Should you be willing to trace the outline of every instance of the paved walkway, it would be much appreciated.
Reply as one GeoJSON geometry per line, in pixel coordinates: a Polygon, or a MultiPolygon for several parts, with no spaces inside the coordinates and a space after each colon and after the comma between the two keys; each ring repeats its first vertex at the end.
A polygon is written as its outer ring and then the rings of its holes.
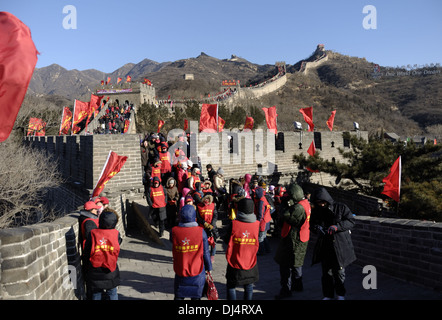
{"type": "MultiPolygon", "coordinates": [[[[163,245],[151,240],[147,236],[137,231],[128,233],[123,241],[119,259],[119,265],[121,276],[121,284],[118,289],[119,300],[173,300],[174,275],[172,259],[171,244],[169,240],[169,232],[165,232],[161,241],[163,245]]],[[[367,290],[363,288],[363,281],[367,274],[362,273],[362,267],[352,264],[346,268],[346,278],[347,300],[442,300],[442,293],[426,288],[414,285],[381,273],[377,272],[377,289],[367,290]]],[[[279,292],[279,266],[274,262],[273,257],[277,247],[279,239],[269,237],[272,253],[258,257],[258,266],[260,274],[260,280],[255,284],[253,298],[255,300],[274,300],[274,296],[279,292]]],[[[323,299],[321,287],[321,268],[319,264],[311,266],[311,249],[314,243],[310,243],[303,270],[304,292],[295,292],[288,300],[319,300],[323,299]]],[[[220,300],[226,300],[225,277],[227,263],[225,257],[225,246],[218,238],[214,267],[212,274],[219,293],[220,300]]],[[[242,292],[238,292],[238,298],[242,298],[242,292]]]]}

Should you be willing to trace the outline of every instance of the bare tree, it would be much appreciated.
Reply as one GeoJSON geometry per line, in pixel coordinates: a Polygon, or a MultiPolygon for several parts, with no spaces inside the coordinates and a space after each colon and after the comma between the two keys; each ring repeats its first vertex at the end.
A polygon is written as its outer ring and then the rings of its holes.
{"type": "Polygon", "coordinates": [[[35,215],[41,216],[45,216],[44,207],[41,200],[44,195],[50,188],[54,188],[60,185],[62,181],[61,177],[54,162],[48,159],[47,155],[41,152],[15,143],[9,139],[0,144],[0,228],[6,228],[14,225],[27,223],[25,222],[35,215]]]}

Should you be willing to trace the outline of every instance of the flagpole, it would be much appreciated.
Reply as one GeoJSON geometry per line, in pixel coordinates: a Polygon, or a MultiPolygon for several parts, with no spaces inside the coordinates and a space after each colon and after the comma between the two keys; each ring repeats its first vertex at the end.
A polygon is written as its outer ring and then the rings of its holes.
{"type": "Polygon", "coordinates": [[[75,116],[75,111],[76,103],[76,99],[74,99],[74,105],[73,112],[72,121],[71,136],[73,133],[74,124],[75,116]]]}
{"type": "Polygon", "coordinates": [[[60,137],[61,133],[62,127],[64,115],[65,113],[65,107],[63,107],[63,110],[60,124],[59,135],[60,137]]]}
{"type": "Polygon", "coordinates": [[[110,150],[106,161],[102,169],[102,171],[98,179],[97,180],[97,181],[92,193],[93,194],[98,185],[98,183],[100,180],[108,163],[109,160],[112,152],[112,150],[110,150]]]}
{"type": "Polygon", "coordinates": [[[216,126],[217,133],[219,132],[219,128],[218,117],[219,119],[218,112],[218,103],[216,103],[216,122],[217,128],[216,126]]]}

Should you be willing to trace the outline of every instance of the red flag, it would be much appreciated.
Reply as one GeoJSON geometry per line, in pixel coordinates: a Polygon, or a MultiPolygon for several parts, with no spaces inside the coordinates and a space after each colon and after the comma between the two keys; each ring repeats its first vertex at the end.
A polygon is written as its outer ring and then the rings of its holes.
{"type": "Polygon", "coordinates": [[[303,115],[304,119],[307,123],[309,126],[308,132],[309,131],[314,131],[313,116],[313,107],[310,107],[306,108],[302,108],[299,110],[303,115]]]}
{"type": "Polygon", "coordinates": [[[334,118],[335,118],[336,110],[335,110],[331,112],[331,116],[329,118],[326,123],[328,127],[330,130],[331,131],[333,130],[334,118]]]}
{"type": "Polygon", "coordinates": [[[75,100],[74,103],[74,110],[72,128],[72,135],[77,133],[82,129],[76,125],[80,124],[79,123],[89,115],[89,102],[84,102],[79,100],[75,100]]]}
{"type": "Polygon", "coordinates": [[[246,129],[252,130],[254,125],[254,119],[251,117],[246,117],[245,125],[244,126],[243,130],[248,130],[246,129]]]}
{"type": "Polygon", "coordinates": [[[401,177],[401,156],[399,156],[391,168],[390,171],[389,175],[383,179],[384,184],[385,183],[383,191],[381,193],[391,198],[397,202],[401,201],[400,200],[401,177]]]}
{"type": "Polygon", "coordinates": [[[97,96],[93,94],[91,94],[90,103],[89,101],[90,107],[90,111],[92,114],[96,111],[100,111],[99,110],[101,106],[101,103],[104,97],[105,96],[97,96]]]}
{"type": "Polygon", "coordinates": [[[201,131],[210,132],[217,132],[218,109],[218,104],[202,104],[200,120],[199,129],[201,133],[201,131]]]}
{"type": "Polygon", "coordinates": [[[110,151],[107,159],[104,166],[99,179],[93,191],[92,197],[98,196],[102,191],[109,180],[119,172],[126,161],[128,156],[120,156],[114,152],[110,151]]]}
{"type": "Polygon", "coordinates": [[[182,130],[186,131],[188,128],[188,120],[186,119],[184,119],[184,129],[182,130]]]}
{"type": "Polygon", "coordinates": [[[0,12],[0,112],[0,117],[1,121],[0,128],[0,142],[6,140],[9,136],[13,128],[18,113],[24,98],[36,64],[38,52],[32,40],[30,29],[16,17],[10,13],[6,12],[0,12]]]}
{"type": "Polygon", "coordinates": [[[128,75],[126,78],[126,82],[131,82],[131,76],[128,75]]]}
{"type": "Polygon", "coordinates": [[[277,124],[276,119],[278,115],[276,113],[276,106],[273,106],[269,108],[262,108],[265,114],[266,122],[268,129],[275,134],[277,134],[277,124]]]}
{"type": "Polygon", "coordinates": [[[29,121],[27,135],[28,136],[32,135],[37,136],[44,136],[45,134],[45,128],[46,124],[42,119],[36,118],[30,118],[29,121]]]}
{"type": "Polygon", "coordinates": [[[218,132],[222,132],[225,124],[225,120],[218,116],[218,132]]]}
{"type": "Polygon", "coordinates": [[[125,120],[124,123],[124,129],[123,133],[126,133],[128,131],[130,124],[130,120],[125,120]]]}
{"type": "Polygon", "coordinates": [[[102,80],[101,83],[102,87],[104,84],[104,80],[102,80]]]}
{"type": "Polygon", "coordinates": [[[106,84],[110,84],[111,80],[111,77],[107,77],[107,79],[106,84]]]}
{"type": "MultiPolygon", "coordinates": [[[[316,152],[316,150],[314,140],[313,140],[307,151],[308,154],[313,157],[316,152]]],[[[319,172],[319,170],[314,170],[308,167],[307,166],[307,170],[311,172],[319,172]]]]}
{"type": "Polygon", "coordinates": [[[117,79],[117,84],[120,84],[118,83],[122,81],[122,80],[121,76],[120,78],[119,76],[117,79]]]}
{"type": "Polygon", "coordinates": [[[162,120],[158,120],[158,128],[157,133],[159,133],[161,129],[165,122],[162,120]]]}
{"type": "Polygon", "coordinates": [[[72,113],[68,107],[64,107],[63,111],[62,118],[60,126],[59,135],[64,135],[68,134],[70,127],[71,129],[72,119],[72,113]]]}

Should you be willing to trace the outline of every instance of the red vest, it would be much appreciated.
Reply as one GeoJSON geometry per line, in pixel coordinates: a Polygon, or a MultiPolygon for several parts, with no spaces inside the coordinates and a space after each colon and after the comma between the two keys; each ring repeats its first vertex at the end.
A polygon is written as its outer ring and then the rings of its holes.
{"type": "Polygon", "coordinates": [[[173,265],[175,273],[179,276],[184,277],[192,277],[198,275],[203,271],[204,265],[203,254],[204,250],[203,243],[203,229],[200,227],[182,227],[176,226],[172,228],[173,256],[173,265]]]}
{"type": "MultiPolygon", "coordinates": [[[[300,237],[300,242],[304,242],[308,241],[310,236],[309,223],[311,212],[311,207],[309,201],[305,199],[299,202],[303,207],[305,211],[306,215],[306,217],[305,221],[301,227],[299,231],[300,237]]],[[[282,237],[286,237],[290,231],[292,227],[287,223],[285,221],[281,230],[281,235],[282,237]]]]}
{"type": "Polygon", "coordinates": [[[165,196],[163,187],[162,185],[158,185],[160,186],[156,188],[152,186],[150,189],[150,197],[152,201],[152,207],[155,208],[161,208],[166,206],[165,196]]]}
{"type": "Polygon", "coordinates": [[[161,152],[159,153],[160,161],[162,162],[160,167],[161,173],[171,172],[170,156],[169,152],[166,151],[165,153],[161,152]]]}
{"type": "Polygon", "coordinates": [[[118,256],[120,251],[119,238],[119,234],[118,230],[114,229],[95,229],[91,231],[92,248],[91,249],[90,260],[93,267],[96,268],[103,267],[108,269],[112,272],[116,269],[118,256]]]}
{"type": "MultiPolygon", "coordinates": [[[[260,224],[260,231],[265,231],[265,227],[267,223],[271,221],[270,206],[264,195],[262,198],[254,200],[256,205],[260,205],[260,203],[261,199],[262,201],[261,205],[263,206],[262,211],[263,212],[261,217],[260,224]]],[[[254,213],[257,214],[258,210],[254,213]]]]}
{"type": "Polygon", "coordinates": [[[226,258],[230,266],[236,269],[248,270],[254,267],[257,261],[257,254],[259,246],[258,238],[259,232],[259,220],[252,223],[247,223],[236,220],[232,220],[232,232],[226,252],[226,258]]]}
{"type": "Polygon", "coordinates": [[[199,176],[200,175],[195,175],[197,176],[192,176],[194,177],[193,180],[193,184],[192,186],[193,190],[196,190],[196,183],[199,182],[201,183],[199,176]]]}
{"type": "Polygon", "coordinates": [[[152,169],[151,177],[154,178],[154,177],[158,177],[160,180],[161,183],[161,167],[157,167],[153,166],[152,169]]]}
{"type": "Polygon", "coordinates": [[[206,222],[211,223],[213,218],[214,208],[215,210],[215,205],[213,202],[207,205],[206,205],[203,203],[198,204],[197,207],[198,211],[200,215],[206,222]]]}

